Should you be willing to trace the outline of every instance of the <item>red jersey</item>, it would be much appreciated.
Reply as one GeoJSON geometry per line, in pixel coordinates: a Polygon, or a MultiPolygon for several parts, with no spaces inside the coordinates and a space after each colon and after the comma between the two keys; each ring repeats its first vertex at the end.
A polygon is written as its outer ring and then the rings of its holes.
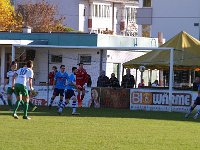
{"type": "Polygon", "coordinates": [[[49,73],[49,84],[52,85],[53,85],[55,74],[55,72],[53,71],[49,73]]]}
{"type": "Polygon", "coordinates": [[[87,83],[88,77],[87,73],[85,69],[77,69],[76,78],[76,84],[82,86],[86,83],[87,83]]]}

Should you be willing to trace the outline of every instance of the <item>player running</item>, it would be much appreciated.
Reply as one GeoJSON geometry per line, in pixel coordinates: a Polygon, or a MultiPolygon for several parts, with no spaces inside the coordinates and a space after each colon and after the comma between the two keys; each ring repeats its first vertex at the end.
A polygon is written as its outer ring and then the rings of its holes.
{"type": "Polygon", "coordinates": [[[13,77],[16,71],[17,67],[17,63],[16,61],[12,61],[10,68],[10,69],[7,73],[4,84],[3,89],[5,92],[6,90],[5,86],[6,87],[7,84],[7,98],[8,104],[11,110],[13,109],[12,98],[13,92],[14,94],[14,89],[12,89],[12,83],[13,77]]]}
{"type": "MultiPolygon", "coordinates": [[[[199,77],[197,82],[199,83],[197,83],[198,89],[198,96],[197,96],[195,101],[194,102],[194,103],[190,108],[189,112],[186,114],[185,113],[185,118],[188,118],[189,116],[197,105],[200,105],[200,80],[199,77]]],[[[197,118],[200,113],[200,110],[196,111],[198,112],[193,116],[194,119],[198,119],[197,118]]]]}
{"type": "Polygon", "coordinates": [[[79,89],[78,87],[78,93],[77,97],[78,101],[78,107],[81,107],[82,106],[82,102],[84,98],[86,90],[85,92],[85,88],[87,85],[88,76],[86,71],[83,67],[83,63],[79,63],[79,65],[78,63],[79,67],[76,73],[76,85],[80,87],[79,89]],[[81,94],[82,91],[82,96],[81,94]]]}
{"type": "Polygon", "coordinates": [[[6,102],[4,98],[4,93],[3,90],[0,94],[0,98],[2,101],[5,106],[6,104],[6,102]]]}
{"type": "Polygon", "coordinates": [[[75,89],[76,87],[77,89],[76,83],[76,79],[75,75],[77,71],[77,68],[76,67],[72,67],[72,73],[69,77],[68,82],[66,87],[65,96],[65,102],[61,104],[58,110],[59,115],[61,115],[62,112],[64,107],[66,107],[69,102],[70,98],[71,99],[73,100],[72,105],[72,115],[78,115],[80,114],[76,112],[76,105],[77,99],[74,91],[75,89]]]}
{"type": "Polygon", "coordinates": [[[67,73],[66,71],[65,73],[65,65],[61,65],[60,67],[60,71],[55,74],[55,77],[53,85],[54,92],[53,93],[53,97],[52,95],[51,100],[49,105],[49,109],[51,109],[53,102],[55,98],[55,97],[60,95],[60,100],[58,106],[59,107],[61,103],[62,105],[64,94],[64,90],[66,85],[66,81],[67,81],[69,77],[67,73]]]}
{"type": "Polygon", "coordinates": [[[17,110],[20,104],[21,100],[25,101],[24,102],[24,112],[23,119],[32,119],[27,115],[28,113],[29,98],[28,91],[26,85],[27,82],[29,82],[29,85],[31,90],[33,89],[32,82],[33,76],[34,74],[32,69],[33,67],[33,63],[30,59],[28,62],[27,60],[27,67],[19,68],[21,69],[17,70],[13,77],[12,88],[14,89],[17,101],[16,100],[16,105],[14,109],[13,116],[15,119],[19,119],[18,115],[17,114],[17,110]]]}

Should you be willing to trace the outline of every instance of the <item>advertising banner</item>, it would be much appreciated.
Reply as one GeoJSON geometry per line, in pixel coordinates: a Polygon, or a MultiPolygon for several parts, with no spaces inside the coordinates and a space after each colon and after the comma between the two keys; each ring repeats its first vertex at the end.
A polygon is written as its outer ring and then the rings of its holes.
{"type": "Polygon", "coordinates": [[[130,102],[130,91],[129,89],[115,88],[101,88],[101,96],[100,100],[101,99],[100,103],[101,107],[108,108],[129,108],[130,102]]]}
{"type": "Polygon", "coordinates": [[[94,87],[92,87],[91,90],[91,96],[89,101],[88,102],[88,107],[100,108],[100,93],[101,95],[100,91],[101,93],[100,88],[94,87]]]}
{"type": "MultiPolygon", "coordinates": [[[[46,86],[34,86],[34,90],[35,92],[34,96],[30,99],[35,105],[40,106],[46,106],[50,103],[52,95],[53,95],[53,91],[52,86],[49,86],[49,90],[48,92],[48,87],[46,86]]],[[[89,102],[91,98],[91,89],[90,87],[86,87],[86,91],[85,96],[82,102],[82,107],[87,107],[89,106],[89,102]]],[[[61,97],[57,96],[54,101],[53,106],[57,106],[58,102],[59,102],[60,98],[61,97]]],[[[7,103],[7,95],[6,93],[2,91],[1,94],[4,100],[5,99],[7,103]]],[[[13,95],[13,105],[16,101],[16,98],[14,94],[13,95]]],[[[72,100],[70,100],[70,104],[69,102],[68,107],[72,107],[72,100]]],[[[3,103],[4,102],[0,101],[0,105],[3,105],[3,103]]],[[[77,93],[77,91],[74,92],[77,93]]]]}
{"type": "Polygon", "coordinates": [[[130,95],[130,109],[133,110],[138,110],[157,111],[168,111],[185,112],[189,110],[189,106],[191,105],[192,101],[192,92],[188,91],[187,93],[177,91],[172,94],[172,99],[169,99],[169,93],[164,91],[137,91],[131,90],[130,95]],[[171,106],[170,104],[171,102],[171,106]]]}

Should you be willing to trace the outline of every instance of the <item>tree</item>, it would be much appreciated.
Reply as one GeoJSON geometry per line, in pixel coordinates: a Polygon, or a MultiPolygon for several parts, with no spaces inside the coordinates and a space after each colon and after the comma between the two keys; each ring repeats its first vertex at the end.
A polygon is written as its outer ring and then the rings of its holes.
{"type": "Polygon", "coordinates": [[[43,0],[40,2],[32,3],[32,1],[22,3],[18,5],[17,9],[17,13],[22,15],[23,17],[23,22],[24,26],[29,26],[31,27],[33,32],[46,32],[61,31],[65,32],[67,28],[63,25],[62,25],[65,18],[61,16],[62,17],[56,17],[57,11],[57,7],[48,3],[43,0]]]}
{"type": "Polygon", "coordinates": [[[10,0],[0,0],[0,31],[8,31],[10,30],[15,31],[19,31],[21,28],[22,27],[22,23],[21,16],[16,14],[14,10],[14,7],[11,5],[10,0]]]}

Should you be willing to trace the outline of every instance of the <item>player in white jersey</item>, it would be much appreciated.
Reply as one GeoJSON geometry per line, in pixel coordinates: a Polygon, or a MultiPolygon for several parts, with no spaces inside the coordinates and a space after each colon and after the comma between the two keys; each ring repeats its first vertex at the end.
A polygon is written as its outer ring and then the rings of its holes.
{"type": "Polygon", "coordinates": [[[13,78],[13,83],[12,88],[14,88],[15,94],[17,99],[15,108],[13,113],[13,117],[16,119],[18,119],[17,113],[16,113],[18,108],[20,104],[20,101],[23,100],[24,102],[24,114],[23,119],[31,119],[27,114],[28,110],[29,100],[29,96],[28,91],[26,86],[27,82],[29,82],[29,86],[31,90],[33,89],[32,85],[33,73],[33,69],[32,71],[33,66],[33,62],[30,60],[28,61],[27,62],[27,67],[19,68],[21,69],[17,70],[13,78]]]}
{"type": "Polygon", "coordinates": [[[3,90],[5,91],[5,87],[7,84],[7,98],[8,104],[10,107],[11,110],[13,105],[12,102],[12,94],[14,93],[14,89],[12,89],[12,83],[13,77],[16,71],[17,67],[17,63],[16,61],[12,61],[10,69],[7,73],[7,75],[5,79],[3,90]]]}

